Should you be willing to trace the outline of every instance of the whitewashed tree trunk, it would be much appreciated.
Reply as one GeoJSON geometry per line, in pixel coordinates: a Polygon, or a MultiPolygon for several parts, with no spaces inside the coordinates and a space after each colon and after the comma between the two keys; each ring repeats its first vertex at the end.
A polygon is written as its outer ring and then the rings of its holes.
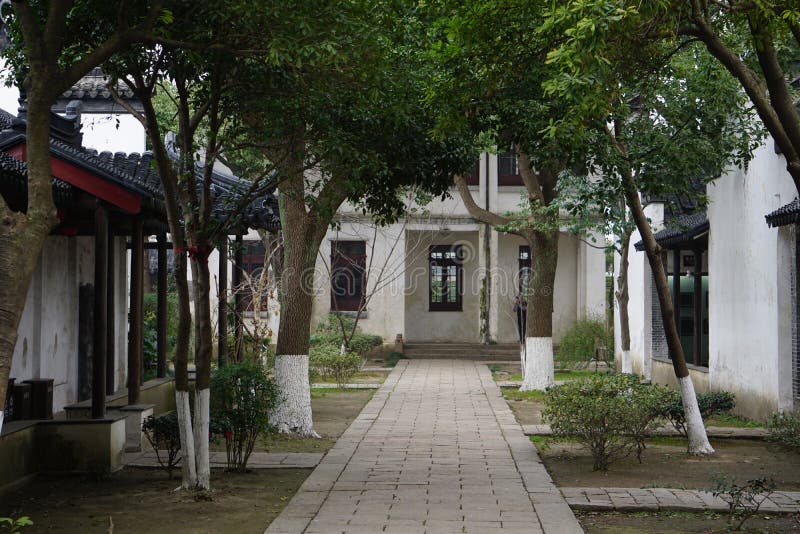
{"type": "Polygon", "coordinates": [[[194,439],[192,428],[189,395],[189,391],[176,391],[176,408],[181,446],[182,483],[181,487],[184,489],[191,489],[195,488],[197,484],[197,480],[194,439]]]}
{"type": "Polygon", "coordinates": [[[690,376],[678,378],[685,416],[688,441],[688,453],[695,455],[709,455],[715,452],[708,440],[707,435],[699,408],[694,387],[690,376]]]}
{"type": "Polygon", "coordinates": [[[520,346],[520,356],[521,368],[521,372],[523,379],[523,383],[525,378],[527,369],[526,368],[526,356],[525,345],[521,343],[520,346]]]}
{"type": "Polygon", "coordinates": [[[2,431],[4,417],[4,413],[1,409],[0,412],[0,434],[2,431]]]}
{"type": "Polygon", "coordinates": [[[523,373],[524,379],[519,391],[525,391],[544,390],[554,384],[554,358],[552,337],[526,337],[526,355],[525,370],[523,373]]]}
{"type": "Polygon", "coordinates": [[[622,350],[621,357],[622,358],[621,365],[622,373],[630,374],[633,372],[632,367],[632,362],[630,352],[629,350],[622,350]]]}
{"type": "Polygon", "coordinates": [[[197,489],[210,490],[209,439],[210,401],[210,389],[203,389],[196,392],[195,399],[194,438],[196,450],[195,455],[197,478],[197,489]]]}
{"type": "Polygon", "coordinates": [[[310,387],[308,378],[309,362],[309,355],[277,355],[275,363],[275,380],[278,387],[278,399],[275,408],[270,415],[271,423],[275,425],[279,432],[309,437],[320,437],[314,430],[311,406],[310,387]]]}

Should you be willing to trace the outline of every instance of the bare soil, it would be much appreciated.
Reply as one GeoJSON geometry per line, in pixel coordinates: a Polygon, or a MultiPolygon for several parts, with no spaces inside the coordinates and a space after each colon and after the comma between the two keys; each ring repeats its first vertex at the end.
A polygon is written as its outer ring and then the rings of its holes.
{"type": "MultiPolygon", "coordinates": [[[[41,476],[13,493],[0,496],[0,517],[29,515],[35,526],[23,528],[23,533],[47,532],[106,533],[112,521],[114,533],[166,532],[172,533],[261,533],[285,506],[311,471],[307,469],[264,469],[242,474],[213,469],[210,500],[197,500],[193,492],[173,491],[180,483],[177,478],[171,480],[160,470],[127,468],[108,477],[53,477],[41,476]]],[[[271,452],[327,452],[373,395],[374,390],[313,390],[312,405],[315,427],[322,437],[302,439],[279,436],[257,444],[256,450],[271,452]]],[[[211,444],[213,450],[224,450],[224,443],[211,444]]]]}
{"type": "Polygon", "coordinates": [[[740,482],[759,477],[773,478],[779,490],[800,491],[800,455],[785,451],[774,445],[760,440],[728,439],[712,439],[711,443],[717,453],[704,458],[688,455],[684,438],[655,438],[651,440],[643,454],[641,464],[632,456],[612,464],[607,472],[592,471],[592,461],[590,452],[576,443],[539,437],[537,445],[546,468],[558,487],[627,487],[640,488],[653,487],[706,490],[714,488],[714,474],[721,473],[736,477],[740,482]]]}
{"type": "MultiPolygon", "coordinates": [[[[577,512],[576,515],[587,534],[630,534],[653,533],[672,534],[695,533],[717,533],[728,532],[727,515],[707,513],[703,514],[677,512],[641,513],[593,512],[577,512]]],[[[796,515],[770,514],[772,515],[760,514],[749,519],[743,526],[743,532],[775,533],[793,533],[800,532],[800,516],[796,515]]]]}
{"type": "MultiPolygon", "coordinates": [[[[736,439],[712,439],[711,443],[717,453],[704,459],[686,454],[686,440],[682,438],[654,438],[650,440],[640,463],[633,456],[614,463],[607,472],[592,471],[592,457],[588,450],[575,441],[544,437],[533,437],[547,470],[558,486],[569,487],[598,487],[711,489],[714,485],[714,475],[719,472],[735,477],[741,481],[762,477],[773,478],[779,489],[796,491],[800,489],[800,455],[782,449],[778,446],[762,440],[736,439]]],[[[519,424],[542,424],[541,412],[544,407],[543,395],[534,392],[522,393],[513,388],[503,388],[503,393],[519,424]]]]}
{"type": "Polygon", "coordinates": [[[106,533],[113,522],[113,533],[169,532],[174,533],[262,533],[268,524],[277,516],[311,471],[300,469],[271,469],[242,474],[213,470],[211,500],[196,500],[194,492],[172,491],[180,484],[178,479],[169,480],[163,472],[149,469],[126,469],[113,475],[99,479],[75,477],[40,477],[22,489],[4,497],[0,506],[0,516],[29,516],[35,524],[24,529],[24,533],[47,532],[106,533]]]}

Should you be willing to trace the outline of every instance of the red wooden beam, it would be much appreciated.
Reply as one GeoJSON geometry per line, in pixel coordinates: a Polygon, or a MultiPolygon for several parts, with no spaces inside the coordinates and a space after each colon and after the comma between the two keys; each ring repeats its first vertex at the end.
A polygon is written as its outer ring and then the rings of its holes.
{"type": "MultiPolygon", "coordinates": [[[[51,155],[51,175],[95,196],[131,214],[140,213],[142,200],[140,196],[119,186],[103,178],[56,157],[51,155]]],[[[6,153],[22,161],[27,161],[27,146],[23,143],[7,149],[6,153]]]]}

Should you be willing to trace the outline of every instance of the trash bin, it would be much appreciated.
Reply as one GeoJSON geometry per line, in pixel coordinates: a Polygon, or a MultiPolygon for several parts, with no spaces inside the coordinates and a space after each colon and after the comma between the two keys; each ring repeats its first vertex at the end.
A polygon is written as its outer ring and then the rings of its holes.
{"type": "Polygon", "coordinates": [[[30,379],[23,382],[31,385],[31,399],[30,403],[31,407],[30,411],[32,419],[53,419],[53,385],[54,379],[30,379]]]}
{"type": "Polygon", "coordinates": [[[22,383],[14,385],[14,397],[13,401],[14,407],[14,420],[26,420],[31,419],[31,384],[27,383],[22,383]]]}

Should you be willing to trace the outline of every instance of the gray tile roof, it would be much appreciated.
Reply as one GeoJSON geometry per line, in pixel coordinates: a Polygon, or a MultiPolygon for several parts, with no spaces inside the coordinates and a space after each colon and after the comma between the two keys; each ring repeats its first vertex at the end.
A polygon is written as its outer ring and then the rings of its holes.
{"type": "MultiPolygon", "coordinates": [[[[669,220],[668,226],[654,235],[657,243],[663,247],[668,248],[680,244],[688,242],[708,231],[710,227],[706,212],[703,211],[674,217],[669,220]]],[[[644,245],[641,240],[635,244],[636,251],[644,251],[644,245]]]]}
{"type": "MultiPolygon", "coordinates": [[[[60,96],[61,99],[70,100],[112,100],[112,96],[108,86],[109,76],[103,73],[100,68],[95,68],[87,75],[82,78],[74,85],[60,96]]],[[[134,99],[135,97],[133,92],[125,83],[119,82],[115,85],[117,91],[123,99],[134,99]]]]}
{"type": "Polygon", "coordinates": [[[767,224],[771,227],[777,227],[792,224],[796,224],[800,223],[800,199],[796,199],[791,202],[772,212],[765,216],[767,224]]]}
{"type": "MultiPolygon", "coordinates": [[[[103,178],[142,197],[148,207],[165,218],[163,187],[151,152],[129,154],[104,152],[100,153],[68,142],[53,135],[50,141],[51,150],[54,155],[76,166],[103,178]]],[[[4,192],[4,197],[18,199],[13,203],[19,210],[22,201],[27,195],[26,164],[1,151],[25,141],[25,122],[0,108],[0,182],[0,191],[4,192]]],[[[276,230],[280,225],[277,198],[272,187],[258,190],[256,197],[245,208],[235,223],[248,227],[271,230],[276,230]]],[[[213,215],[218,221],[225,219],[230,209],[239,204],[242,197],[251,188],[251,182],[225,173],[214,171],[212,177],[213,215]]],[[[72,186],[54,178],[54,188],[61,201],[68,202],[71,197],[68,193],[75,190],[72,186]]],[[[203,167],[197,166],[195,170],[196,180],[202,181],[203,167]]]]}

